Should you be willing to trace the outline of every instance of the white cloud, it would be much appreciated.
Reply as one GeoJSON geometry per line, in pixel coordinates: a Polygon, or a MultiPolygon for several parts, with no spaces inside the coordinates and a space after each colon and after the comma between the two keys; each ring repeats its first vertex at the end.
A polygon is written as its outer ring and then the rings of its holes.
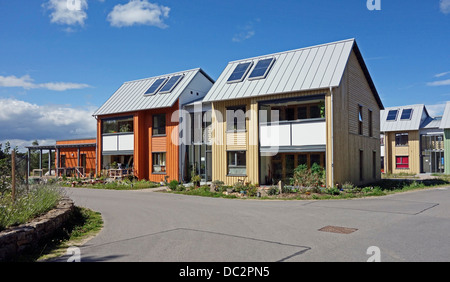
{"type": "Polygon", "coordinates": [[[428,86],[443,86],[450,85],[450,79],[446,79],[448,80],[443,80],[431,82],[427,83],[428,86]]]}
{"type": "Polygon", "coordinates": [[[445,14],[450,14],[450,0],[440,0],[440,11],[445,14]]]}
{"type": "Polygon", "coordinates": [[[52,23],[60,24],[65,25],[78,25],[83,26],[87,16],[86,10],[88,9],[88,5],[87,0],[50,0],[42,5],[43,7],[51,11],[50,18],[52,23]]]}
{"type": "Polygon", "coordinates": [[[450,74],[450,71],[447,72],[439,73],[434,76],[438,78],[440,77],[445,76],[449,74],[450,74]]]}
{"type": "Polygon", "coordinates": [[[96,137],[96,121],[91,114],[95,111],[95,107],[83,108],[75,108],[65,105],[46,105],[42,106],[19,100],[13,99],[0,99],[0,131],[2,140],[15,140],[16,144],[21,140],[31,145],[32,140],[57,140],[77,138],[96,137]]]}
{"type": "Polygon", "coordinates": [[[170,9],[169,7],[148,2],[148,0],[131,0],[129,3],[121,5],[121,4],[116,5],[113,9],[108,15],[107,20],[110,22],[111,26],[119,27],[123,27],[137,25],[146,25],[155,26],[161,28],[165,28],[168,26],[164,23],[164,19],[167,19],[169,15],[170,9]]]}
{"type": "Polygon", "coordinates": [[[0,87],[20,87],[26,89],[31,89],[42,88],[55,91],[63,91],[73,89],[79,89],[91,87],[87,84],[83,84],[64,82],[51,82],[38,84],[34,83],[34,81],[29,75],[25,75],[21,77],[17,77],[12,75],[13,76],[0,76],[0,87]]]}
{"type": "Polygon", "coordinates": [[[248,22],[245,26],[241,27],[239,27],[240,32],[236,33],[233,37],[232,40],[234,42],[241,42],[250,38],[254,36],[255,35],[254,24],[255,21],[259,23],[260,19],[256,19],[256,20],[248,22]]]}

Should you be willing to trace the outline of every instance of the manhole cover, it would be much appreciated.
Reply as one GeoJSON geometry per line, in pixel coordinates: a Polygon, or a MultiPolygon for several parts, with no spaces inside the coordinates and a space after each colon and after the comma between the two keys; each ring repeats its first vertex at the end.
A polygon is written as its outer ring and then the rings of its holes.
{"type": "Polygon", "coordinates": [[[342,227],[336,226],[326,226],[322,228],[318,231],[329,232],[343,234],[349,234],[354,232],[358,230],[359,229],[353,228],[342,227]]]}

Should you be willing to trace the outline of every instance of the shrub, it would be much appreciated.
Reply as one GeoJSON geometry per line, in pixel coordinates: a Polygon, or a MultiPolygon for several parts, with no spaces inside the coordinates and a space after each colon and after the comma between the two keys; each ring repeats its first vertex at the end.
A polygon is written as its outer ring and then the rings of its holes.
{"type": "Polygon", "coordinates": [[[325,176],[324,169],[318,164],[314,163],[309,170],[307,167],[307,165],[303,164],[294,169],[294,174],[290,184],[300,187],[321,187],[325,182],[325,176]]]}
{"type": "Polygon", "coordinates": [[[0,230],[1,230],[10,226],[21,224],[26,222],[37,216],[38,216],[48,211],[56,206],[62,197],[61,190],[55,186],[37,186],[26,193],[22,192],[16,196],[16,200],[13,202],[10,194],[6,193],[0,197],[0,230]]]}
{"type": "Polygon", "coordinates": [[[324,191],[328,194],[333,195],[339,195],[340,193],[339,189],[335,187],[327,189],[324,191]]]}
{"type": "Polygon", "coordinates": [[[258,189],[256,185],[249,185],[248,189],[247,190],[247,195],[250,197],[255,197],[257,194],[258,189]]]}
{"type": "Polygon", "coordinates": [[[276,186],[272,186],[268,189],[267,194],[270,196],[278,195],[279,193],[278,187],[276,186]]]}
{"type": "Polygon", "coordinates": [[[176,190],[178,185],[179,185],[179,182],[176,180],[172,180],[168,185],[168,186],[172,191],[176,190]]]}

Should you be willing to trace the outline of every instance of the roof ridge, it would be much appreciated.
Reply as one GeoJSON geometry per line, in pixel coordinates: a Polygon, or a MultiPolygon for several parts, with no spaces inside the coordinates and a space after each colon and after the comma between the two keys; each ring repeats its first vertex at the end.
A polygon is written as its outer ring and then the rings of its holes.
{"type": "Polygon", "coordinates": [[[127,81],[123,82],[123,84],[132,83],[138,82],[151,79],[155,79],[167,76],[173,76],[178,74],[190,72],[199,71],[202,69],[200,68],[195,68],[193,69],[192,69],[181,71],[165,74],[140,79],[127,81]]]}
{"type": "Polygon", "coordinates": [[[355,38],[351,38],[349,39],[348,39],[332,42],[320,44],[312,46],[305,47],[294,49],[278,52],[263,55],[257,56],[241,59],[230,61],[229,60],[228,64],[239,62],[241,61],[252,60],[264,57],[273,56],[282,54],[286,54],[288,53],[301,51],[309,49],[317,48],[334,44],[337,44],[351,41],[355,42],[356,40],[355,38]]]}

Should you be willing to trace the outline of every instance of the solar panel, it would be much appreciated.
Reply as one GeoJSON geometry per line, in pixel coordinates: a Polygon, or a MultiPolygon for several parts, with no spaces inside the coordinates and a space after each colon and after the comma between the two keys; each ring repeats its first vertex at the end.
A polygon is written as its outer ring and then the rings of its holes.
{"type": "Polygon", "coordinates": [[[145,93],[144,95],[152,95],[156,93],[160,88],[167,80],[167,78],[160,78],[155,81],[145,93]]]}
{"type": "Polygon", "coordinates": [[[253,79],[258,79],[265,78],[274,62],[275,61],[274,58],[268,58],[270,59],[265,59],[259,60],[252,72],[249,76],[248,80],[253,79]]]}
{"type": "Polygon", "coordinates": [[[228,79],[227,82],[239,82],[243,80],[245,76],[246,75],[253,64],[253,62],[248,62],[246,63],[241,63],[237,66],[236,67],[233,72],[228,79]]]}
{"type": "Polygon", "coordinates": [[[401,120],[410,120],[412,116],[412,111],[414,110],[410,109],[403,109],[401,117],[401,120]]]}
{"type": "Polygon", "coordinates": [[[185,75],[175,75],[177,76],[172,76],[167,82],[160,90],[159,93],[169,93],[173,91],[173,90],[176,86],[181,80],[184,76],[185,75]]]}
{"type": "Polygon", "coordinates": [[[389,121],[393,121],[397,119],[398,111],[399,110],[390,110],[388,113],[388,115],[386,120],[389,121]]]}

